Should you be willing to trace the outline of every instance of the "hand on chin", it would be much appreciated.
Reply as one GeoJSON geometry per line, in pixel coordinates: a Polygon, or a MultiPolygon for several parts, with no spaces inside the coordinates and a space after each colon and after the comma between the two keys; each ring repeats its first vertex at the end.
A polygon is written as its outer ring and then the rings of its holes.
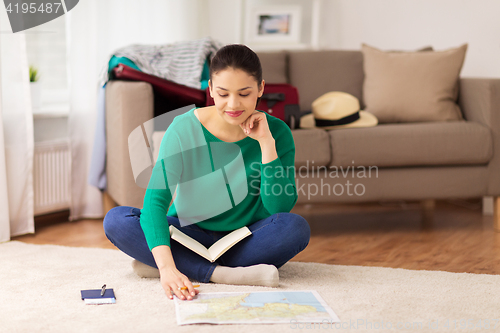
{"type": "Polygon", "coordinates": [[[260,141],[268,137],[272,137],[268,124],[266,116],[263,112],[254,111],[247,119],[240,124],[240,126],[246,135],[258,141],[260,141]]]}

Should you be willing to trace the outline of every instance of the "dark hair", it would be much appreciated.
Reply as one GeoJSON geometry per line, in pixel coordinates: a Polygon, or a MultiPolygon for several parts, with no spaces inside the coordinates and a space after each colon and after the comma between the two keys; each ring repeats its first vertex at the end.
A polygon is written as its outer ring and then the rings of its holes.
{"type": "MultiPolygon", "coordinates": [[[[254,77],[258,84],[259,89],[262,81],[262,69],[259,57],[255,52],[245,45],[241,44],[229,44],[219,49],[215,55],[211,60],[209,70],[209,78],[212,83],[212,75],[229,67],[242,70],[254,77]]],[[[261,98],[260,96],[257,100],[256,108],[261,98]]]]}

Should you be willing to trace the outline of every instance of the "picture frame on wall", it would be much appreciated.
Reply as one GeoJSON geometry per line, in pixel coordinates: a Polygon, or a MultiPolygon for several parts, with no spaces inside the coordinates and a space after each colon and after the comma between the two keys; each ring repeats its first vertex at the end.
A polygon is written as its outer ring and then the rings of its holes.
{"type": "Polygon", "coordinates": [[[296,45],[300,44],[301,38],[301,6],[293,5],[282,5],[278,6],[257,6],[250,8],[247,12],[245,19],[246,23],[245,34],[245,42],[249,44],[267,45],[276,44],[296,45]]]}

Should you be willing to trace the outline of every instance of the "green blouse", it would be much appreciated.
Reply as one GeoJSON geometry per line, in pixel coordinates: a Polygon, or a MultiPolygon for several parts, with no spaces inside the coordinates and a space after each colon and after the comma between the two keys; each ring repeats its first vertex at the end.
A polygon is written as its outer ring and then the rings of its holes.
{"type": "Polygon", "coordinates": [[[278,158],[263,165],[259,142],[249,137],[236,142],[224,142],[213,135],[203,126],[194,113],[194,108],[184,114],[177,116],[167,130],[161,142],[159,152],[145,196],[140,218],[140,222],[150,250],[159,245],[170,245],[169,225],[166,216],[178,217],[182,226],[196,223],[199,228],[215,231],[231,231],[250,224],[280,212],[289,212],[294,206],[298,197],[295,182],[295,147],[291,131],[283,121],[265,113],[271,133],[275,141],[278,158]],[[174,192],[176,196],[169,208],[174,192]]]}

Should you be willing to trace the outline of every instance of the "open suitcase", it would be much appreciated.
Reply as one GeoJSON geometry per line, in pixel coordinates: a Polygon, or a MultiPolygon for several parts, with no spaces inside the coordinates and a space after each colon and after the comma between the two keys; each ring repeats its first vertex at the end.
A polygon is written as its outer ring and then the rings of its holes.
{"type": "Polygon", "coordinates": [[[189,87],[185,85],[179,84],[169,80],[137,70],[123,64],[120,64],[113,68],[110,74],[110,79],[133,81],[142,81],[150,83],[152,85],[154,93],[154,115],[157,116],[169,111],[170,111],[189,105],[194,104],[198,107],[205,106],[206,100],[205,91],[200,89],[189,87]]]}
{"type": "MultiPolygon", "coordinates": [[[[155,97],[155,116],[187,105],[194,104],[198,107],[205,106],[214,105],[214,102],[210,95],[208,87],[205,91],[180,84],[152,75],[137,70],[123,64],[119,64],[111,70],[111,79],[138,81],[144,81],[152,84],[155,97]]],[[[267,83],[264,88],[264,93],[256,109],[264,111],[271,115],[284,121],[292,130],[299,127],[301,114],[299,104],[299,98],[297,89],[293,85],[278,83],[280,84],[267,83]]]]}

